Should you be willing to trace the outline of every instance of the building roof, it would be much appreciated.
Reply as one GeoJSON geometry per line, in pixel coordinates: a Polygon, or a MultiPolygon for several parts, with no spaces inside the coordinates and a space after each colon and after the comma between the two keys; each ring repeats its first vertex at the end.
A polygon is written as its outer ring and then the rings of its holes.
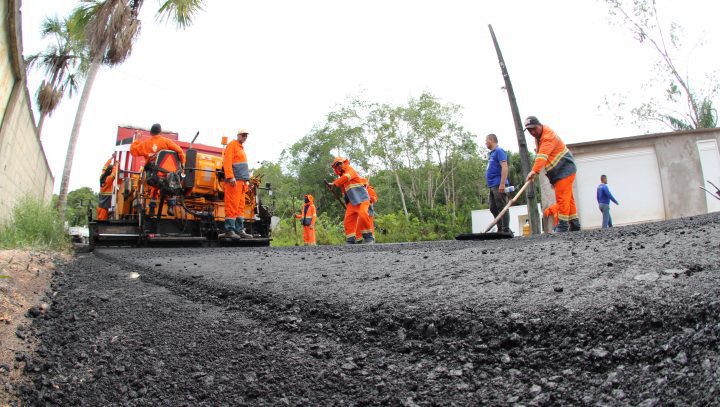
{"type": "Polygon", "coordinates": [[[691,135],[696,135],[704,133],[720,133],[720,128],[716,128],[696,129],[690,130],[648,134],[635,136],[616,138],[605,139],[569,144],[567,145],[569,148],[591,146],[614,143],[630,141],[635,141],[658,138],[670,136],[691,135]]]}

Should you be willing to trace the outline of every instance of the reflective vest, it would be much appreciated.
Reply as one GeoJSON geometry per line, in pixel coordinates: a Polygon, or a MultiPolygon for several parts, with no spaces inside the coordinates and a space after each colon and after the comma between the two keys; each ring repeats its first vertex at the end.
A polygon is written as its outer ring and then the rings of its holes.
{"type": "Polygon", "coordinates": [[[237,180],[244,180],[246,181],[250,179],[250,171],[243,145],[238,140],[233,140],[227,145],[223,155],[223,167],[226,179],[234,178],[237,180]]]}
{"type": "Polygon", "coordinates": [[[341,188],[345,197],[345,202],[355,206],[370,200],[370,198],[366,186],[366,180],[358,175],[356,171],[349,165],[345,165],[343,168],[343,174],[336,179],[333,184],[341,188]]]}
{"type": "Polygon", "coordinates": [[[543,125],[543,130],[540,138],[536,139],[537,153],[534,165],[532,170],[536,173],[540,173],[543,168],[546,170],[546,174],[551,184],[555,184],[559,180],[576,173],[576,167],[573,156],[564,143],[550,127],[543,125]]]}

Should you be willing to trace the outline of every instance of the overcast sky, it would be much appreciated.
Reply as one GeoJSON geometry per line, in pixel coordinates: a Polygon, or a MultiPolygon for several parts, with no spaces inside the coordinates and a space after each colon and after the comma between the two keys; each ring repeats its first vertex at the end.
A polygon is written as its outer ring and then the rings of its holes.
{"type": "MultiPolygon", "coordinates": [[[[358,2],[330,0],[253,2],[238,0],[211,0],[188,31],[177,31],[173,25],[155,21],[158,0],[146,0],[142,14],[142,31],[131,56],[122,66],[99,71],[84,119],[73,166],[70,190],[87,185],[98,191],[97,179],[102,165],[112,151],[118,124],[148,128],[157,121],[187,141],[200,130],[198,142],[218,146],[223,135],[232,136],[240,126],[251,130],[246,149],[251,161],[278,160],[279,153],[323,121],[325,114],[349,95],[361,93],[370,101],[400,104],[424,91],[464,107],[463,125],[482,140],[492,131],[509,150],[518,150],[506,92],[487,26],[492,23],[506,59],[522,117],[532,114],[555,129],[567,143],[636,135],[647,130],[616,122],[612,113],[598,109],[606,95],[626,94],[631,105],[659,92],[643,92],[641,85],[653,77],[654,52],[638,44],[626,30],[610,25],[605,4],[599,0],[513,1],[491,2],[464,0],[369,0],[358,2]]],[[[680,62],[698,76],[718,68],[720,30],[714,26],[720,7],[716,0],[659,1],[662,14],[685,26],[686,48],[680,62]],[[695,45],[700,37],[706,39],[702,47],[695,45]]],[[[69,137],[79,97],[65,100],[46,122],[42,137],[58,190],[69,137]]],[[[78,2],[69,0],[25,0],[22,5],[24,54],[41,51],[46,45],[37,34],[42,20],[47,15],[65,16],[78,2]]],[[[42,77],[34,73],[28,82],[33,95],[42,77]]]]}

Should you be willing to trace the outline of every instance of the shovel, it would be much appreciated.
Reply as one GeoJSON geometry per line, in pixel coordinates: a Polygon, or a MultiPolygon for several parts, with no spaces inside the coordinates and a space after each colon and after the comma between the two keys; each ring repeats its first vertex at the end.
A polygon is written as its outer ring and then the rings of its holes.
{"type": "Polygon", "coordinates": [[[512,238],[513,236],[512,232],[500,232],[488,233],[489,230],[498,223],[503,216],[522,194],[524,191],[532,182],[526,182],[517,192],[515,195],[501,211],[497,216],[486,228],[483,233],[469,233],[457,235],[455,240],[488,240],[512,238]]]}

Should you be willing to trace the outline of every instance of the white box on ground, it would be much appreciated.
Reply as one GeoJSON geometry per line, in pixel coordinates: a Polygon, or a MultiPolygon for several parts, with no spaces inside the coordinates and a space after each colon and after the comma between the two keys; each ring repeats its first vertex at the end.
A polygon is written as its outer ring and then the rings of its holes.
{"type": "MultiPolygon", "coordinates": [[[[527,205],[510,206],[510,228],[515,235],[516,236],[522,236],[522,227],[523,227],[528,214],[527,205]]],[[[494,217],[488,208],[483,210],[473,210],[471,213],[472,229],[472,233],[483,233],[485,229],[494,219],[494,217]]],[[[538,209],[540,217],[542,217],[542,213],[540,205],[538,203],[538,209]]],[[[492,228],[491,232],[496,231],[496,228],[492,228]]]]}

